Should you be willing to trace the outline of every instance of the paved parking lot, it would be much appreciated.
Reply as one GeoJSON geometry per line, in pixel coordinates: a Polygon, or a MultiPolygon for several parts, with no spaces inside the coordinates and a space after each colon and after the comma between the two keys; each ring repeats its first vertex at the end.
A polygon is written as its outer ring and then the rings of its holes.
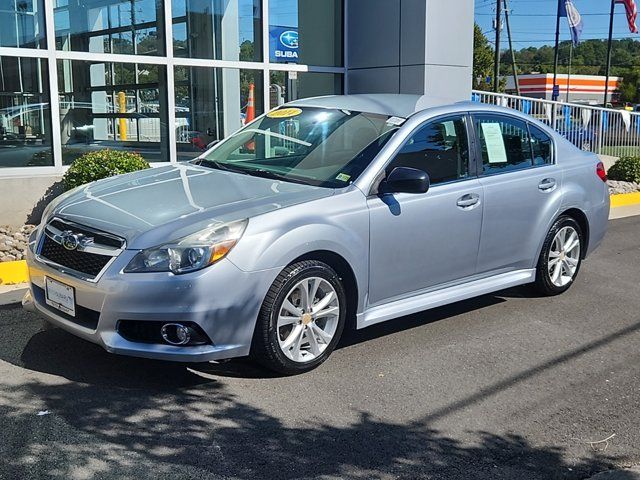
{"type": "Polygon", "coordinates": [[[38,317],[15,307],[0,307],[0,479],[53,478],[306,478],[581,479],[606,469],[640,463],[640,217],[613,221],[606,243],[584,266],[577,284],[564,296],[549,299],[532,297],[526,288],[515,289],[408,317],[349,335],[325,366],[307,375],[278,379],[244,361],[215,365],[186,366],[113,356],[58,329],[46,329],[38,317]]]}

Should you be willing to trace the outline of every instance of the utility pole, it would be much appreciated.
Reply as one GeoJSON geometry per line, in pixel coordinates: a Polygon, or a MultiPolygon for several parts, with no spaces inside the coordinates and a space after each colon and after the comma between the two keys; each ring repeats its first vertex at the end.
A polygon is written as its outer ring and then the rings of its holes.
{"type": "Polygon", "coordinates": [[[519,97],[521,95],[517,70],[516,60],[515,53],[513,46],[512,36],[510,26],[509,13],[508,0],[504,0],[505,17],[505,21],[506,25],[512,62],[513,74],[516,89],[516,93],[519,97]]]}
{"type": "Polygon", "coordinates": [[[497,0],[496,5],[496,21],[495,28],[496,32],[495,41],[495,48],[494,81],[493,89],[496,94],[499,90],[500,62],[500,46],[501,28],[502,6],[502,0],[497,0]]]}

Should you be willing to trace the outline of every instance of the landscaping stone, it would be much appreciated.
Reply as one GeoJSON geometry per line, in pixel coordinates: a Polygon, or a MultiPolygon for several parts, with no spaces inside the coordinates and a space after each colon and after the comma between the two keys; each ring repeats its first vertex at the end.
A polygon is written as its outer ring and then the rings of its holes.
{"type": "Polygon", "coordinates": [[[608,180],[608,184],[610,192],[610,194],[622,194],[638,192],[640,191],[640,183],[632,182],[627,182],[611,180],[608,180]]]}
{"type": "Polygon", "coordinates": [[[28,245],[28,238],[31,233],[36,227],[33,225],[25,225],[19,228],[13,229],[7,226],[0,226],[0,262],[6,262],[10,261],[21,260],[25,258],[28,245]]]}

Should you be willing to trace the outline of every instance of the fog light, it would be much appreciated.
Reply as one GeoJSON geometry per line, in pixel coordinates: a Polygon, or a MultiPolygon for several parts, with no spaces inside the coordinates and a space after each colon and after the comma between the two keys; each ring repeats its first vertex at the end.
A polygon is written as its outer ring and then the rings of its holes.
{"type": "Polygon", "coordinates": [[[172,345],[185,345],[189,343],[191,339],[190,330],[189,328],[183,325],[176,323],[167,323],[162,326],[161,331],[161,335],[164,341],[172,345]]]}

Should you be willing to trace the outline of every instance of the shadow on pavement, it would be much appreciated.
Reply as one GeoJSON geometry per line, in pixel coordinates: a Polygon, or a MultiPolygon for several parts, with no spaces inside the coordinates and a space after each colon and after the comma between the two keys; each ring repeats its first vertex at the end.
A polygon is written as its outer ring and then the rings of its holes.
{"type": "MultiPolygon", "coordinates": [[[[0,478],[120,478],[124,477],[183,478],[327,478],[380,479],[384,478],[501,479],[580,479],[614,467],[614,459],[597,452],[570,465],[564,461],[564,448],[552,445],[533,445],[520,435],[497,435],[484,431],[468,431],[463,441],[449,437],[433,426],[437,420],[538,373],[640,328],[637,324],[509,379],[487,386],[475,395],[458,401],[419,420],[398,424],[360,412],[358,420],[344,426],[310,413],[306,421],[291,422],[289,413],[296,403],[282,406],[282,415],[274,416],[230,393],[222,379],[216,379],[216,369],[223,371],[229,364],[194,369],[184,365],[113,356],[58,329],[42,330],[37,321],[31,327],[17,319],[8,336],[0,341],[0,352],[10,363],[57,376],[7,385],[0,395],[0,478]],[[35,398],[53,415],[37,417],[29,403],[35,398]],[[28,333],[34,331],[23,341],[11,332],[28,333]],[[10,344],[19,348],[8,354],[10,344]]],[[[406,328],[437,319],[459,309],[479,308],[501,299],[486,297],[430,312],[434,315],[403,318],[406,328]]],[[[309,379],[299,377],[290,380],[292,398],[296,395],[295,384],[309,379]]],[[[268,377],[261,371],[243,370],[246,377],[268,377]]],[[[269,392],[271,380],[266,378],[264,391],[269,392]]],[[[379,336],[394,330],[380,329],[379,336]]],[[[240,361],[235,367],[248,367],[240,361]]]]}
{"type": "Polygon", "coordinates": [[[347,426],[333,426],[330,421],[310,419],[301,426],[287,423],[287,407],[283,406],[282,418],[270,415],[239,400],[217,382],[193,387],[161,391],[142,388],[118,388],[70,383],[51,385],[38,382],[29,382],[2,393],[12,404],[0,405],[0,413],[11,420],[13,427],[5,433],[4,447],[0,452],[0,478],[25,478],[25,466],[47,478],[126,478],[152,473],[153,478],[239,478],[243,479],[346,478],[403,478],[546,479],[583,478],[613,466],[610,459],[596,455],[572,465],[564,464],[562,447],[532,445],[519,435],[497,435],[482,431],[468,433],[466,442],[447,437],[424,421],[400,424],[379,420],[363,412],[357,421],[347,426]],[[37,435],[29,434],[37,423],[46,425],[47,419],[38,422],[32,412],[21,411],[20,404],[34,395],[41,399],[61,424],[60,429],[70,429],[72,435],[60,436],[40,425],[37,435]]]}

